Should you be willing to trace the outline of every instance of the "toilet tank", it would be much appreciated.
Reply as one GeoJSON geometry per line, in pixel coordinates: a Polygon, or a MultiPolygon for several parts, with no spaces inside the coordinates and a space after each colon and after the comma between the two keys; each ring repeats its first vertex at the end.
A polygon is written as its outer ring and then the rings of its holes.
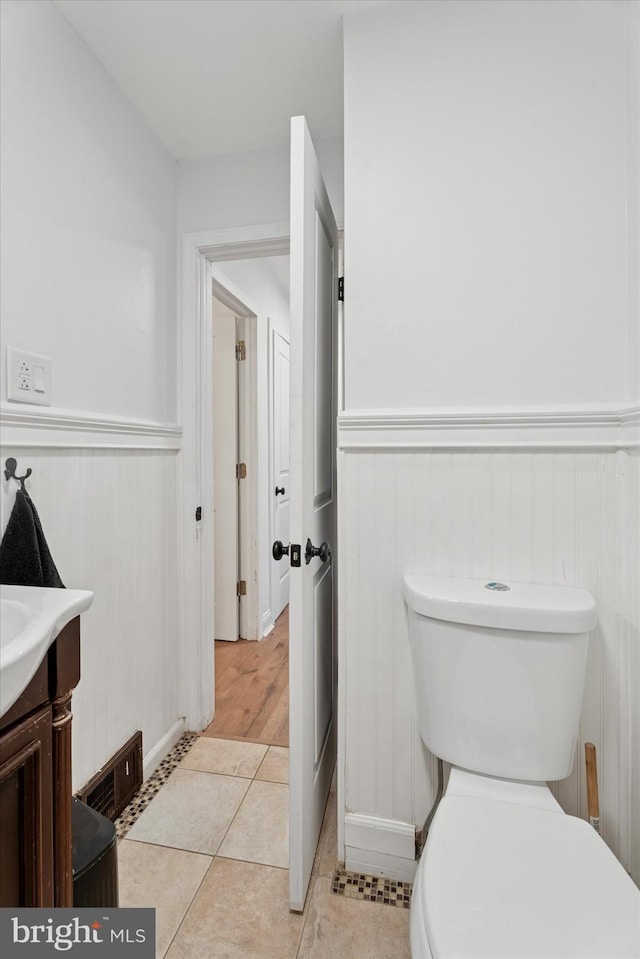
{"type": "Polygon", "coordinates": [[[408,574],[404,576],[403,593],[408,608],[417,714],[420,733],[428,750],[448,762],[480,773],[509,779],[547,781],[568,777],[573,765],[583,693],[589,631],[596,626],[597,616],[594,598],[582,588],[520,583],[490,583],[486,581],[408,574]]]}

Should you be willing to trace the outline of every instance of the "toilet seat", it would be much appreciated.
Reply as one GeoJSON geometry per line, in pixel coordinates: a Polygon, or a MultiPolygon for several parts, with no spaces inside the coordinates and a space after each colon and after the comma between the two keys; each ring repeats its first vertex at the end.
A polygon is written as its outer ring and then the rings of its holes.
{"type": "Polygon", "coordinates": [[[419,867],[412,905],[412,941],[415,959],[424,959],[416,950],[423,929],[433,959],[638,959],[640,955],[640,892],[603,841],[586,822],[550,809],[469,796],[445,795],[434,819],[419,867]]]}

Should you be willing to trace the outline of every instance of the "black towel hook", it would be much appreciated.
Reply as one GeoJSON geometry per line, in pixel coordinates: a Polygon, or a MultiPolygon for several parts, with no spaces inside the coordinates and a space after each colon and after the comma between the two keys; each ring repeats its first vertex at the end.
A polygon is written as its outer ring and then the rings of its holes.
{"type": "Polygon", "coordinates": [[[13,477],[20,483],[21,491],[28,495],[25,485],[25,480],[32,474],[32,469],[28,467],[24,476],[17,476],[16,471],[17,467],[17,463],[16,459],[11,457],[6,460],[4,473],[6,481],[13,477]]]}

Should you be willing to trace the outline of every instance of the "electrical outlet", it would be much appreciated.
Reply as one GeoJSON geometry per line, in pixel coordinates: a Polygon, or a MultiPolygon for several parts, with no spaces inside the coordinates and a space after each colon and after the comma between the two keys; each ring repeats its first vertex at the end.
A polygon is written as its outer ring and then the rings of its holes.
{"type": "Polygon", "coordinates": [[[10,401],[40,405],[51,405],[51,361],[50,357],[25,352],[8,347],[6,352],[7,356],[7,399],[10,401]]]}

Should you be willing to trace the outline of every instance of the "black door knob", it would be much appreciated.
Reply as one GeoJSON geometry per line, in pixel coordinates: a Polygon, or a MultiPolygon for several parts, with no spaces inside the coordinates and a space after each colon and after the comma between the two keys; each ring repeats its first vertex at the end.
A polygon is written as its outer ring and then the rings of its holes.
{"type": "Polygon", "coordinates": [[[305,552],[305,561],[308,566],[312,558],[319,557],[324,564],[332,555],[332,549],[326,541],[323,541],[319,547],[314,547],[310,539],[308,538],[306,543],[305,552]]]}
{"type": "Polygon", "coordinates": [[[275,494],[276,496],[280,494],[284,495],[286,491],[284,487],[279,488],[277,485],[275,489],[275,494]]]}
{"type": "Polygon", "coordinates": [[[273,558],[278,561],[282,559],[283,555],[289,555],[289,544],[285,546],[281,541],[277,540],[273,543],[272,552],[273,558]]]}

